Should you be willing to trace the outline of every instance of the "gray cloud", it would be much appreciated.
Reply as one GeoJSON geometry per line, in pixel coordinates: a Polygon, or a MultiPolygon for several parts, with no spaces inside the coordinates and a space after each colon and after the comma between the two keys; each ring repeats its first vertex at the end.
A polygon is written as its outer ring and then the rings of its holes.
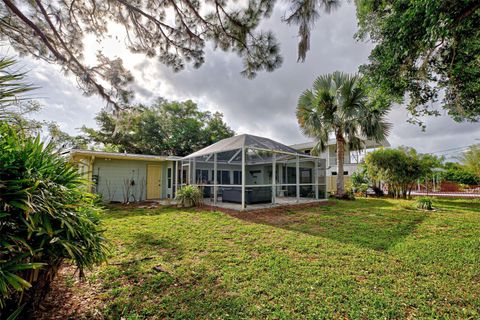
{"type": "MultiPolygon", "coordinates": [[[[261,27],[273,30],[279,39],[284,60],[283,66],[272,73],[260,73],[254,80],[248,80],[240,75],[242,68],[241,61],[236,55],[207,48],[206,63],[199,69],[187,68],[182,72],[174,73],[154,59],[141,59],[136,55],[129,63],[132,67],[137,82],[133,85],[138,101],[145,102],[150,101],[155,97],[161,96],[171,99],[191,99],[199,102],[201,108],[224,113],[226,121],[239,133],[250,133],[270,137],[286,143],[295,143],[305,141],[299,130],[295,117],[296,101],[301,92],[310,87],[316,76],[338,70],[351,73],[356,72],[359,65],[366,62],[372,47],[372,43],[360,43],[354,40],[353,36],[357,30],[354,4],[345,2],[340,9],[329,15],[322,14],[311,37],[311,49],[304,63],[297,63],[297,29],[280,22],[281,17],[285,12],[285,7],[278,7],[271,18],[261,27]]],[[[35,84],[42,87],[41,92],[44,97],[45,108],[37,117],[58,121],[66,131],[72,132],[83,124],[94,125],[93,117],[104,104],[98,97],[83,97],[72,81],[59,74],[55,67],[38,62],[33,68],[32,78],[35,84]]],[[[476,123],[456,123],[447,116],[425,119],[428,131],[422,132],[420,128],[406,122],[407,114],[403,106],[395,106],[389,117],[394,126],[392,133],[389,139],[394,146],[409,145],[422,152],[430,152],[474,143],[476,138],[480,138],[480,125],[476,123]]]]}

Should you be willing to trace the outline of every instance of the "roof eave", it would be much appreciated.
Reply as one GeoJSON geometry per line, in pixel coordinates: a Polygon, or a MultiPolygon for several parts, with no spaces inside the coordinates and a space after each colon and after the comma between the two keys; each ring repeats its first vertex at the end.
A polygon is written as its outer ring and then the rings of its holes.
{"type": "Polygon", "coordinates": [[[75,149],[70,152],[70,157],[77,156],[88,156],[103,159],[109,159],[128,160],[151,161],[163,161],[170,160],[168,156],[143,155],[133,154],[112,153],[106,152],[97,151],[81,150],[75,149]]]}

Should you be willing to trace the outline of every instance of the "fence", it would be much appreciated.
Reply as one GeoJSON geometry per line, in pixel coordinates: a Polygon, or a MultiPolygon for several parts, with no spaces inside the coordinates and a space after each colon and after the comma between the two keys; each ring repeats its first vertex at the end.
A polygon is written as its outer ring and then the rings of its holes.
{"type": "Polygon", "coordinates": [[[417,185],[417,190],[412,191],[412,195],[417,196],[425,196],[450,197],[473,198],[480,198],[480,186],[476,185],[464,185],[454,182],[446,181],[442,181],[436,185],[428,184],[429,185],[421,184],[417,185]]]}
{"type": "MultiPolygon", "coordinates": [[[[327,192],[332,193],[336,193],[337,188],[336,187],[337,176],[328,176],[327,179],[327,192]]],[[[350,182],[351,177],[349,176],[344,176],[344,180],[345,186],[350,182]]]]}

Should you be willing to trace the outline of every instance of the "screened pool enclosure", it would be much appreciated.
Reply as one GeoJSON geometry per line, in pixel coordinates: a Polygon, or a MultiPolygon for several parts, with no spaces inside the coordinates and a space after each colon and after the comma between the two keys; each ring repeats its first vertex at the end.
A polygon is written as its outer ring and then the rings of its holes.
{"type": "Polygon", "coordinates": [[[196,185],[201,188],[205,202],[212,205],[242,210],[246,208],[307,202],[326,199],[326,161],[317,157],[305,154],[287,146],[267,138],[244,134],[225,139],[185,157],[178,161],[175,180],[177,189],[187,184],[196,185]]]}

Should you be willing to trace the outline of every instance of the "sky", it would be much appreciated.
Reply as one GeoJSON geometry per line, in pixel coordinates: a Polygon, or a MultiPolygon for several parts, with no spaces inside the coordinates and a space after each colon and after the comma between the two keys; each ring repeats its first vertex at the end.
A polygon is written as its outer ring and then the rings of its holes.
{"type": "MultiPolygon", "coordinates": [[[[238,133],[247,133],[268,137],[287,144],[309,141],[300,132],[295,115],[296,102],[302,91],[311,87],[314,80],[318,75],[337,71],[355,73],[360,65],[367,62],[373,43],[359,42],[353,38],[357,29],[354,4],[345,2],[339,9],[330,14],[322,14],[316,25],[311,37],[311,49],[304,63],[297,63],[297,28],[280,22],[286,7],[277,6],[271,18],[262,24],[261,28],[273,30],[279,40],[284,61],[282,67],[270,73],[259,73],[255,79],[249,80],[241,75],[242,67],[241,60],[237,55],[207,48],[204,65],[196,70],[189,66],[181,72],[174,73],[155,59],[148,59],[143,56],[130,54],[122,47],[111,41],[103,44],[103,49],[108,52],[114,52],[124,59],[124,63],[132,72],[135,78],[134,88],[137,101],[147,103],[159,97],[175,100],[192,100],[197,102],[202,110],[219,111],[223,113],[225,121],[238,133]]],[[[98,96],[85,97],[77,87],[74,79],[61,73],[58,67],[36,60],[21,58],[21,62],[29,71],[30,82],[39,87],[35,93],[44,108],[33,117],[40,120],[56,121],[63,130],[71,134],[78,134],[81,126],[95,127],[94,115],[106,104],[98,96]]],[[[463,147],[480,141],[480,123],[457,123],[444,113],[439,117],[425,118],[426,130],[422,131],[419,126],[407,123],[407,113],[404,105],[394,105],[389,115],[389,120],[394,126],[388,139],[393,147],[403,145],[414,147],[421,153],[432,153],[454,157],[463,147]]],[[[87,48],[94,47],[93,39],[88,39],[87,48]]]]}

